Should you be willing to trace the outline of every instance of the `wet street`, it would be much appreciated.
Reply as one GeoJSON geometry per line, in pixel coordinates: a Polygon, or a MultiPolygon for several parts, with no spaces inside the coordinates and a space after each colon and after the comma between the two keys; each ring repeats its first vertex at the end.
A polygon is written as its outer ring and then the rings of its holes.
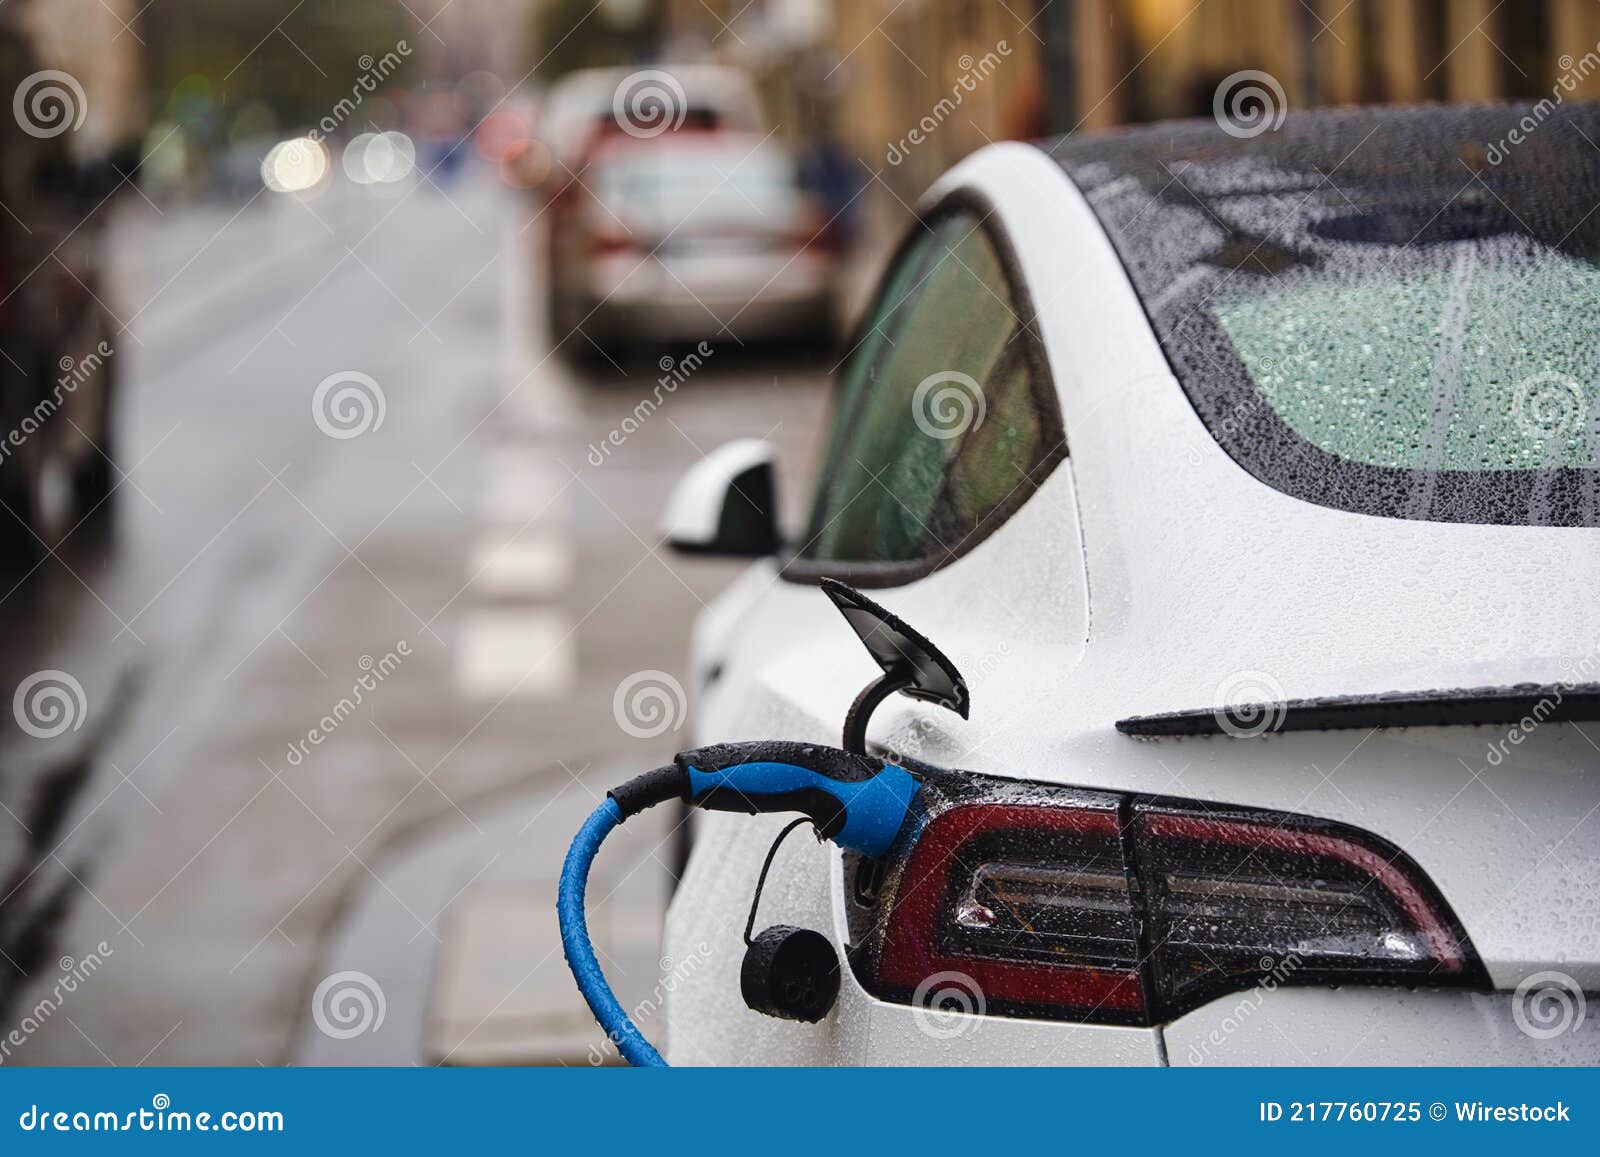
{"type": "MultiPolygon", "coordinates": [[[[652,414],[635,410],[685,350],[643,350],[624,367],[577,368],[544,334],[535,201],[473,171],[448,186],[333,187],[316,199],[259,194],[248,204],[149,205],[130,193],[115,231],[118,332],[107,368],[120,376],[113,518],[86,521],[55,554],[0,581],[4,692],[14,699],[0,748],[0,995],[8,1022],[89,959],[97,968],[15,1054],[26,1064],[585,1062],[598,1035],[571,991],[554,933],[552,885],[569,828],[610,784],[685,744],[686,650],[693,615],[738,569],[668,554],[655,525],[667,488],[686,467],[727,437],[768,437],[777,447],[785,500],[797,518],[818,450],[827,367],[791,352],[720,347],[652,414]],[[630,431],[606,455],[590,451],[614,431],[630,431]]],[[[673,858],[668,815],[608,852],[610,908],[599,946],[618,965],[619,990],[657,982],[656,936],[673,858]]]]}

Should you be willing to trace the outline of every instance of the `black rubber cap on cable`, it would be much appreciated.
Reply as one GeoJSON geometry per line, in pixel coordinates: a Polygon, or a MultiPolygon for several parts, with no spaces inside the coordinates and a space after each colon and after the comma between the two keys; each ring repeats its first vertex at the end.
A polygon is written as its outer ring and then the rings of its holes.
{"type": "Polygon", "coordinates": [[[750,1009],[776,1018],[814,1023],[826,1016],[836,1002],[840,986],[840,962],[832,943],[817,931],[788,925],[777,925],[766,929],[750,943],[741,967],[741,994],[750,1009]]]}
{"type": "Polygon", "coordinates": [[[627,819],[654,805],[673,799],[688,800],[690,785],[688,772],[674,763],[654,769],[610,790],[607,794],[617,804],[623,819],[627,819]]]}

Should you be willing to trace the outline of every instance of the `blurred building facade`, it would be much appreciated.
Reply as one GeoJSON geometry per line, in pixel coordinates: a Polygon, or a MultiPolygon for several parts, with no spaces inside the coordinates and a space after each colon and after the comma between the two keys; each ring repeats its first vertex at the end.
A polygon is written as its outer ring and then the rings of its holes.
{"type": "Polygon", "coordinates": [[[1584,55],[1600,52],[1600,5],[1590,0],[1094,0],[663,0],[666,43],[751,68],[760,78],[775,121],[800,138],[831,131],[900,198],[909,199],[955,160],[990,140],[1096,128],[1180,116],[1209,116],[1218,83],[1239,70],[1258,69],[1278,81],[1289,108],[1368,101],[1465,101],[1545,98],[1563,81],[1563,100],[1600,97],[1600,69],[1582,69],[1584,55]]]}
{"type": "Polygon", "coordinates": [[[11,15],[27,34],[43,67],[68,72],[84,90],[86,110],[81,128],[73,134],[69,146],[85,155],[103,152],[139,135],[144,121],[142,46],[137,27],[137,5],[131,0],[23,0],[11,15]]]}
{"type": "Polygon", "coordinates": [[[509,86],[525,73],[533,62],[529,57],[530,41],[534,28],[534,14],[541,0],[405,0],[418,25],[411,39],[423,56],[432,77],[457,78],[477,72],[489,73],[509,86]]]}

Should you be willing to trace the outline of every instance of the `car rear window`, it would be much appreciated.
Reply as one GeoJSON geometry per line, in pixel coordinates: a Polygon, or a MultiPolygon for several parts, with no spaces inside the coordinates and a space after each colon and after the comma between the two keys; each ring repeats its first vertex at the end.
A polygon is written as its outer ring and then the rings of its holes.
{"type": "Polygon", "coordinates": [[[1577,418],[1593,410],[1600,365],[1594,314],[1600,303],[1600,270],[1561,255],[1461,243],[1431,268],[1381,273],[1351,284],[1302,283],[1286,290],[1223,295],[1210,307],[1257,390],[1300,437],[1346,460],[1391,468],[1491,471],[1559,466],[1594,469],[1600,445],[1577,418]]]}
{"type": "Polygon", "coordinates": [[[1319,504],[1384,516],[1486,523],[1597,525],[1597,469],[1600,465],[1600,283],[1600,108],[1543,109],[1536,131],[1507,148],[1507,132],[1535,110],[1510,108],[1365,110],[1290,115],[1279,132],[1238,140],[1208,121],[1059,143],[1050,150],[1082,189],[1124,261],[1177,376],[1214,439],[1247,470],[1281,490],[1319,504]]]}
{"type": "Polygon", "coordinates": [[[758,143],[747,142],[715,148],[678,148],[668,144],[645,144],[624,154],[601,161],[592,180],[599,200],[629,220],[644,218],[672,223],[691,218],[741,224],[785,221],[800,211],[802,198],[796,166],[786,154],[758,143]]]}

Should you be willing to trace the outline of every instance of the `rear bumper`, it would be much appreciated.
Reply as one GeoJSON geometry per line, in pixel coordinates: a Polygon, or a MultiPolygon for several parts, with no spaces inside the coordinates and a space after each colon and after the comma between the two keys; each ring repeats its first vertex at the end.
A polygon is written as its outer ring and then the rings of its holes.
{"type": "Polygon", "coordinates": [[[1600,1065],[1600,1005],[1592,1001],[1583,1019],[1547,1036],[1559,1023],[1520,1025],[1515,994],[1413,990],[1286,988],[1270,993],[1239,993],[1217,1000],[1163,1028],[1168,1063],[1176,1067],[1215,1065],[1424,1065],[1439,1066],[1510,1065],[1600,1065]]]}
{"type": "MultiPolygon", "coordinates": [[[[864,990],[845,966],[839,1000],[832,1013],[816,1026],[776,1020],[748,1010],[739,995],[740,937],[752,882],[777,826],[763,817],[700,816],[695,853],[669,913],[665,955],[674,960],[696,958],[705,962],[688,981],[673,987],[666,1002],[667,1053],[673,1064],[764,1065],[1352,1065],[1600,1065],[1600,996],[1589,1000],[1583,1016],[1555,1034],[1537,1019],[1525,1030],[1514,994],[1368,988],[1276,988],[1229,994],[1161,1028],[1132,1028],[981,1015],[939,1014],[878,1000],[864,990]]],[[[762,916],[769,921],[804,925],[827,933],[843,955],[843,886],[834,855],[824,846],[794,840],[777,862],[763,896],[762,916]]]]}
{"type": "Polygon", "coordinates": [[[757,338],[819,330],[832,323],[834,307],[833,260],[806,253],[777,253],[672,262],[650,257],[607,258],[596,262],[587,278],[589,299],[581,310],[591,331],[608,337],[671,341],[757,338]]]}
{"type": "MultiPolygon", "coordinates": [[[[1281,990],[1249,1010],[1238,999],[1218,1001],[1162,1029],[1130,1029],[950,1014],[934,1019],[925,1012],[876,1001],[857,988],[833,1015],[842,1021],[861,1020],[860,1047],[841,1049],[829,1063],[876,1065],[1115,1065],[1191,1067],[1220,1066],[1593,1066],[1600,1062],[1600,1016],[1591,1013],[1577,1029],[1548,1039],[1533,1038],[1516,1027],[1511,994],[1305,990],[1281,990]]],[[[759,1063],[794,1063],[779,1051],[759,1063]]],[[[858,1034],[845,1031],[841,1043],[858,1034]]]]}

